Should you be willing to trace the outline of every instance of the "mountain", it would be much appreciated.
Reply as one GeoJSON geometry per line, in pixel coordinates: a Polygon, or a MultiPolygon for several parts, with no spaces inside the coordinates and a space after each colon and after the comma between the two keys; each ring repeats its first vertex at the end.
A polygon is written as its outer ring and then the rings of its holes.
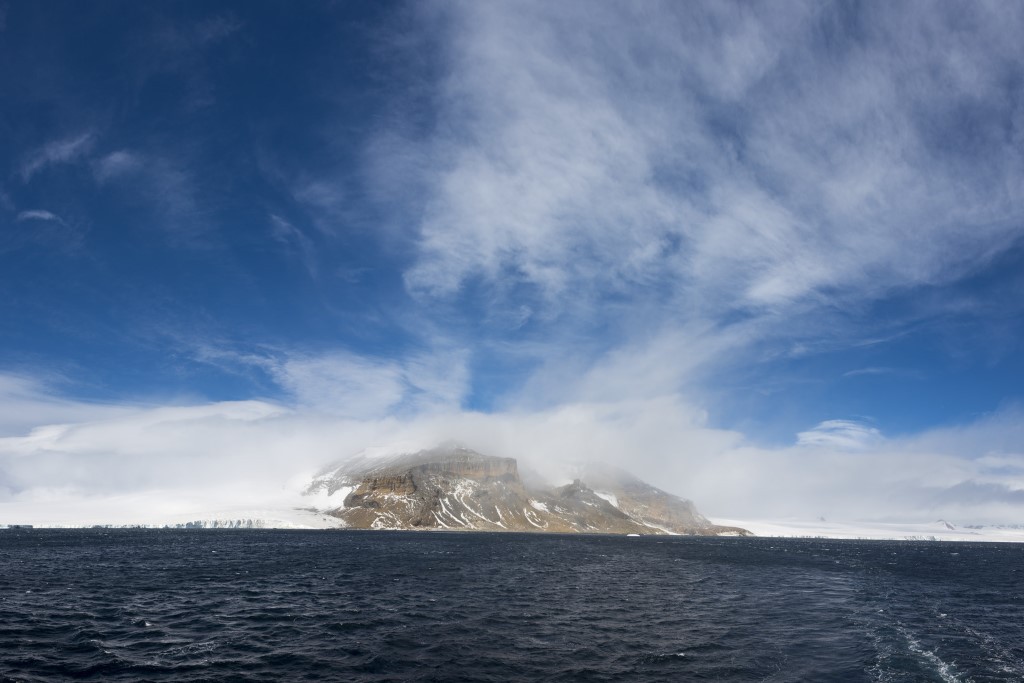
{"type": "Polygon", "coordinates": [[[645,526],[661,530],[667,533],[691,533],[678,530],[702,529],[715,528],[713,524],[699,513],[692,502],[670,494],[646,483],[624,470],[601,463],[590,463],[582,468],[581,479],[594,489],[596,494],[608,500],[621,511],[645,526]]]}
{"type": "Polygon", "coordinates": [[[644,483],[627,472],[603,465],[589,465],[582,470],[579,478],[565,486],[551,487],[521,478],[516,459],[488,456],[457,444],[451,443],[413,453],[364,454],[332,466],[316,476],[304,493],[315,507],[343,521],[347,527],[371,529],[444,529],[498,531],[535,531],[571,533],[750,535],[745,529],[717,526],[699,514],[692,503],[644,483]]]}

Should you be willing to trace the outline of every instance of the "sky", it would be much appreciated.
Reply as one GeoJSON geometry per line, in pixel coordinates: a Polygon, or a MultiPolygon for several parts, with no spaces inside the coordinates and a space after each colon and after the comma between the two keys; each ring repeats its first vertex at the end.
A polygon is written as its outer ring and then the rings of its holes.
{"type": "Polygon", "coordinates": [[[954,519],[963,522],[1024,523],[1024,27],[1024,5],[1001,2],[389,2],[1,2],[0,7],[0,517],[32,503],[73,511],[90,501],[191,500],[274,491],[300,474],[374,445],[459,439],[487,453],[520,457],[542,472],[591,458],[616,462],[715,515],[738,518],[954,519]]]}

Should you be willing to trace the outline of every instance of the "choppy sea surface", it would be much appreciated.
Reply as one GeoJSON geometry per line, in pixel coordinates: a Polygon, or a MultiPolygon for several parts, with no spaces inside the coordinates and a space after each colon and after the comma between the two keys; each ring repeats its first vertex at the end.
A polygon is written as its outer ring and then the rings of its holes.
{"type": "Polygon", "coordinates": [[[4,530],[0,532],[0,681],[104,680],[215,681],[351,680],[356,681],[663,681],[696,680],[777,681],[1024,681],[1024,544],[583,536],[469,533],[183,530],[4,530]]]}

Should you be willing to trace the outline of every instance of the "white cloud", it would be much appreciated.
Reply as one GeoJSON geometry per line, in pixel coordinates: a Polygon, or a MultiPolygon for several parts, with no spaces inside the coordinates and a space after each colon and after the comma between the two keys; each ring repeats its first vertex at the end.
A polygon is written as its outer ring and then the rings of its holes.
{"type": "Polygon", "coordinates": [[[95,135],[91,132],[86,132],[76,137],[53,141],[32,152],[21,165],[20,172],[23,181],[28,182],[36,173],[53,164],[74,162],[81,158],[91,150],[95,140],[95,135]]]}
{"type": "Polygon", "coordinates": [[[881,375],[894,374],[900,372],[896,369],[887,367],[869,366],[848,371],[842,374],[845,377],[851,377],[877,375],[881,375]]]}
{"type": "Polygon", "coordinates": [[[338,352],[316,355],[292,355],[279,359],[248,357],[243,362],[263,366],[278,384],[293,397],[297,405],[306,410],[353,419],[381,419],[394,413],[407,416],[459,408],[469,389],[469,377],[466,353],[453,349],[442,349],[415,355],[402,361],[373,359],[346,352],[338,352]]]}
{"type": "Polygon", "coordinates": [[[142,166],[142,161],[138,155],[127,150],[119,150],[106,155],[94,163],[94,174],[98,182],[102,183],[113,178],[138,170],[142,166]]]}
{"type": "Polygon", "coordinates": [[[330,355],[288,359],[271,367],[271,372],[277,382],[293,396],[300,405],[333,414],[356,418],[371,418],[386,415],[401,402],[405,392],[401,368],[396,364],[383,361],[373,361],[342,353],[330,355]]]}
{"type": "Polygon", "coordinates": [[[274,239],[285,246],[295,254],[311,277],[315,278],[318,273],[318,268],[315,247],[311,239],[302,231],[289,222],[276,215],[270,215],[271,234],[274,239]]]}
{"type": "Polygon", "coordinates": [[[170,238],[188,246],[207,247],[205,236],[210,226],[209,218],[199,199],[200,190],[187,159],[179,154],[149,154],[122,148],[92,162],[92,174],[98,184],[129,191],[126,198],[134,202],[145,202],[154,214],[154,223],[162,227],[170,238]]]}
{"type": "Polygon", "coordinates": [[[59,377],[47,382],[21,375],[0,373],[0,437],[25,433],[31,429],[39,426],[90,421],[124,413],[126,409],[122,406],[97,403],[83,403],[62,398],[57,386],[63,383],[59,377]]]}
{"type": "Polygon", "coordinates": [[[883,438],[881,432],[876,428],[852,420],[828,420],[820,423],[812,429],[797,434],[797,444],[801,446],[828,447],[841,450],[861,450],[877,444],[883,438]]]}
{"type": "Polygon", "coordinates": [[[338,179],[301,182],[296,183],[292,190],[295,199],[308,210],[316,227],[327,235],[336,235],[352,215],[349,206],[350,200],[345,191],[343,183],[338,179]]]}
{"type": "MultiPolygon", "coordinates": [[[[267,506],[276,501],[282,485],[363,448],[401,442],[428,446],[453,436],[487,453],[512,457],[554,479],[571,477],[573,463],[594,459],[617,463],[659,487],[692,498],[707,515],[744,519],[795,517],[804,519],[930,521],[943,517],[957,524],[1018,521],[1024,509],[1024,454],[1018,448],[1024,419],[1015,408],[958,427],[888,440],[857,423],[827,423],[812,431],[853,436],[857,449],[840,439],[803,439],[800,445],[775,448],[753,447],[740,433],[709,427],[703,410],[676,397],[569,403],[547,409],[481,414],[450,408],[395,417],[336,417],[309,408],[291,409],[262,401],[228,402],[181,406],[98,406],[38,395],[38,387],[7,379],[8,396],[29,390],[35,396],[34,427],[0,440],[0,513],[10,520],[21,510],[51,503],[64,519],[102,499],[111,511],[119,504],[136,506],[145,492],[153,504],[171,507],[189,499],[218,500],[221,505],[267,506]]],[[[369,413],[399,399],[399,378],[380,384],[380,368],[353,368],[353,361],[323,360],[293,365],[292,378],[310,398],[332,404],[355,400],[342,388],[340,395],[310,376],[343,382],[353,389],[357,381],[391,387],[391,393],[377,388],[366,397],[369,413]]]]}
{"type": "Polygon", "coordinates": [[[242,29],[243,25],[239,19],[232,14],[226,14],[211,17],[198,24],[195,30],[195,36],[200,45],[204,45],[218,42],[242,29]]]}
{"type": "Polygon", "coordinates": [[[16,221],[21,222],[31,220],[51,221],[63,224],[65,222],[58,215],[46,210],[27,210],[19,212],[16,218],[16,221]]]}
{"type": "MultiPolygon", "coordinates": [[[[21,172],[23,179],[27,181],[45,166],[56,163],[87,163],[96,182],[107,187],[131,188],[130,201],[146,201],[157,215],[157,223],[163,226],[173,238],[194,246],[203,246],[202,236],[209,224],[206,216],[199,206],[197,186],[185,160],[175,155],[144,154],[137,151],[122,149],[100,156],[91,156],[97,136],[90,132],[76,138],[52,142],[33,152],[22,166],[21,172]]],[[[21,213],[26,218],[44,219],[44,214],[55,216],[51,212],[30,211],[21,213]]]]}
{"type": "Polygon", "coordinates": [[[864,35],[840,37],[841,49],[826,55],[821,32],[834,29],[833,8],[810,3],[771,8],[737,4],[644,5],[573,3],[462,3],[445,7],[447,77],[436,93],[443,124],[426,144],[432,161],[421,168],[428,194],[419,228],[417,261],[406,273],[407,286],[422,297],[451,296],[476,276],[506,294],[505,306],[520,307],[525,284],[547,311],[594,310],[595,301],[626,292],[642,299],[653,287],[669,291],[667,314],[685,320],[693,314],[724,320],[735,310],[780,312],[874,300],[902,288],[953,281],[983,266],[1022,236],[1024,161],[992,131],[985,147],[949,153],[960,141],[929,138],[942,129],[952,138],[965,132],[949,123],[970,102],[985,118],[1011,114],[998,74],[1009,73],[1024,55],[1007,20],[990,6],[979,6],[971,31],[949,31],[944,6],[923,14],[897,4],[864,8],[864,35]]]}
{"type": "Polygon", "coordinates": [[[163,55],[173,57],[174,53],[183,53],[192,57],[196,51],[212,46],[237,33],[244,25],[234,14],[227,14],[210,16],[198,22],[176,24],[167,22],[151,39],[167,52],[163,55]]]}
{"type": "Polygon", "coordinates": [[[738,324],[721,329],[708,322],[695,322],[686,326],[658,329],[653,321],[644,321],[648,334],[615,346],[609,351],[598,354],[595,360],[589,348],[571,341],[558,340],[536,351],[544,359],[538,368],[527,377],[523,387],[508,399],[511,404],[545,408],[575,401],[615,401],[625,399],[646,399],[675,395],[680,391],[693,390],[735,350],[748,344],[752,338],[761,334],[757,326],[738,324]]]}
{"type": "Polygon", "coordinates": [[[436,349],[431,351],[418,353],[406,359],[402,364],[404,381],[407,387],[406,408],[421,413],[442,410],[448,411],[460,408],[470,389],[470,374],[468,366],[469,354],[461,349],[436,349]]]}
{"type": "MultiPolygon", "coordinates": [[[[74,491],[80,495],[123,494],[154,488],[201,489],[214,482],[228,486],[234,478],[272,481],[275,473],[266,448],[260,449],[259,473],[247,472],[243,469],[259,435],[239,427],[246,424],[267,424],[286,411],[280,407],[258,402],[242,402],[193,406],[148,408],[126,406],[120,412],[105,419],[35,428],[25,436],[1,438],[3,485],[11,492],[46,490],[74,491]]],[[[288,441],[286,437],[270,447],[270,452],[280,455],[282,464],[288,461],[282,450],[288,441]]]]}

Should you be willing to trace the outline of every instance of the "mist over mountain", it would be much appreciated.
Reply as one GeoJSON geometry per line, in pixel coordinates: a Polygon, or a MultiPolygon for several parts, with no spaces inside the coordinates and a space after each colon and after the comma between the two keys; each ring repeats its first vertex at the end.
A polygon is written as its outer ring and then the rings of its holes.
{"type": "Polygon", "coordinates": [[[347,527],[369,529],[436,529],[584,533],[750,535],[745,529],[715,525],[698,513],[693,503],[651,486],[622,470],[598,463],[585,465],[580,478],[561,486],[543,485],[536,477],[524,482],[515,459],[487,456],[452,441],[434,448],[405,453],[360,454],[320,473],[304,492],[317,500],[317,508],[343,521],[347,527]]]}

